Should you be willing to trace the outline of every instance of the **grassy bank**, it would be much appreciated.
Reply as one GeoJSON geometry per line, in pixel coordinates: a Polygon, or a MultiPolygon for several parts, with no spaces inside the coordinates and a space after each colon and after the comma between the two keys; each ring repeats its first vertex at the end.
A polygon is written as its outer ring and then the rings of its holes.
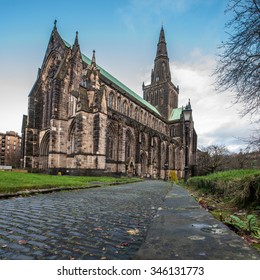
{"type": "Polygon", "coordinates": [[[201,176],[190,178],[188,181],[187,187],[201,206],[211,212],[213,216],[228,226],[252,245],[260,251],[260,170],[231,170],[233,171],[220,172],[208,175],[209,176],[201,176]]]}
{"type": "Polygon", "coordinates": [[[249,207],[260,206],[260,170],[230,170],[232,171],[219,172],[204,176],[193,177],[188,180],[188,185],[191,186],[196,187],[204,192],[221,196],[235,205],[240,208],[249,207]]]}
{"type": "Polygon", "coordinates": [[[116,182],[120,183],[121,182],[132,182],[136,180],[136,178],[124,178],[104,177],[76,176],[57,176],[41,174],[24,173],[8,172],[0,172],[0,194],[9,193],[14,193],[20,191],[37,189],[52,188],[60,187],[77,186],[86,186],[97,183],[101,183],[108,184],[116,182]]]}

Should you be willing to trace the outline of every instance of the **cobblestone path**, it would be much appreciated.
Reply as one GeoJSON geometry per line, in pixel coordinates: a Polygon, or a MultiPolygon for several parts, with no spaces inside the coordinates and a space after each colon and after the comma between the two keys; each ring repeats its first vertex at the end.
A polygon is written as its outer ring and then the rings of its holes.
{"type": "Polygon", "coordinates": [[[0,259],[117,259],[131,259],[139,248],[143,241],[150,223],[157,209],[161,205],[166,194],[169,190],[169,184],[162,181],[147,181],[145,182],[83,190],[67,191],[21,198],[17,198],[0,201],[0,259]]]}

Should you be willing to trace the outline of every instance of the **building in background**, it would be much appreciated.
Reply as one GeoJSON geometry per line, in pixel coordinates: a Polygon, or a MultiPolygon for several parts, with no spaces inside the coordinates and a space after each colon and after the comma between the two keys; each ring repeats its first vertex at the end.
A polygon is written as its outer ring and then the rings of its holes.
{"type": "Polygon", "coordinates": [[[143,85],[143,92],[144,98],[134,92],[102,68],[97,65],[95,50],[91,60],[81,53],[77,32],[73,46],[63,40],[57,30],[56,20],[41,68],[39,69],[37,79],[29,95],[28,116],[23,130],[24,140],[24,167],[30,169],[38,169],[48,173],[55,174],[59,171],[68,174],[119,174],[152,178],[166,178],[171,174],[176,173],[180,177],[194,172],[196,164],[197,136],[194,126],[190,101],[183,107],[178,105],[179,88],[172,83],[165,37],[163,26],[160,32],[156,55],[152,72],[150,85],[143,85]],[[185,121],[185,112],[190,113],[185,121]]]}
{"type": "Polygon", "coordinates": [[[5,133],[0,133],[0,145],[1,149],[0,158],[0,165],[3,166],[11,166],[14,168],[20,168],[21,162],[21,137],[16,132],[12,131],[8,131],[5,133]]]}

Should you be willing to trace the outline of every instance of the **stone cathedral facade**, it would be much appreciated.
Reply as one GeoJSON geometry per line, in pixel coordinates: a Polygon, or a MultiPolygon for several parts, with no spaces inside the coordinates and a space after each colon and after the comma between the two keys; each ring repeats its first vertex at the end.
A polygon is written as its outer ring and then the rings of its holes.
{"type": "Polygon", "coordinates": [[[24,136],[24,167],[33,170],[39,170],[46,173],[55,174],[59,172],[72,175],[113,174],[117,175],[138,176],[148,178],[166,178],[174,169],[179,177],[183,177],[185,166],[192,173],[196,164],[197,137],[192,116],[188,124],[188,133],[185,133],[187,125],[184,120],[183,111],[187,109],[191,110],[190,102],[184,107],[179,107],[178,102],[179,88],[172,83],[164,31],[163,26],[160,32],[156,55],[149,85],[143,85],[143,98],[134,92],[102,68],[96,63],[95,50],[91,59],[81,53],[77,32],[73,46],[64,41],[59,34],[55,22],[42,66],[38,71],[37,79],[28,97],[28,113],[25,127],[23,128],[24,136]]]}

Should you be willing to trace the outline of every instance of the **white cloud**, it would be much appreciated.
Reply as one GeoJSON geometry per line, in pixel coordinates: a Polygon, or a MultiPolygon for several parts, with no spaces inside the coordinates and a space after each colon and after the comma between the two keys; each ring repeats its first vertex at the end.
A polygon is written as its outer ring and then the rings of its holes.
{"type": "Polygon", "coordinates": [[[239,106],[232,106],[232,98],[229,93],[217,93],[214,89],[214,78],[212,75],[215,65],[215,58],[210,56],[205,56],[195,49],[185,63],[175,62],[170,64],[171,68],[173,84],[180,85],[179,106],[186,105],[190,97],[193,111],[195,126],[199,139],[198,144],[204,146],[214,144],[220,144],[225,145],[232,151],[239,151],[239,149],[244,147],[244,143],[238,139],[249,135],[250,133],[249,129],[250,123],[248,119],[241,119],[239,115],[239,106]]]}

